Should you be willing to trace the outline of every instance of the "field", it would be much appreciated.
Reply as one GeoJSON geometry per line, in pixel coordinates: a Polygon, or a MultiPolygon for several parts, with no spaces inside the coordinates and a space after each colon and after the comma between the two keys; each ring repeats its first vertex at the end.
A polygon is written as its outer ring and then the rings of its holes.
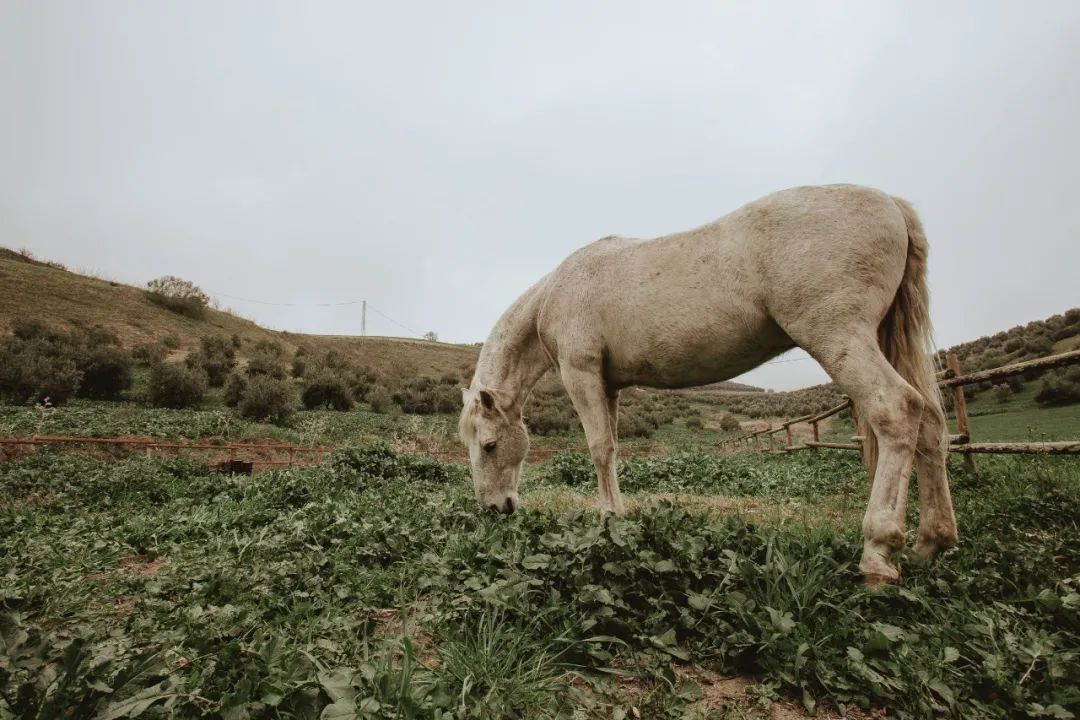
{"type": "Polygon", "coordinates": [[[992,392],[980,393],[976,398],[967,402],[973,438],[977,441],[1041,441],[1066,440],[1080,438],[1080,409],[1075,405],[1052,407],[1041,407],[1033,399],[1039,388],[1038,383],[1029,383],[1006,402],[1002,403],[995,399],[992,392]]]}
{"type": "MultiPolygon", "coordinates": [[[[625,393],[620,429],[632,428],[619,471],[630,514],[599,520],[590,459],[566,450],[586,443],[566,398],[542,382],[526,419],[537,424],[523,492],[524,511],[508,518],[479,512],[464,468],[432,457],[461,457],[454,414],[407,414],[404,401],[378,411],[361,397],[351,411],[299,410],[277,425],[243,418],[214,387],[191,410],[152,408],[144,396],[150,370],[139,364],[131,387],[116,401],[73,399],[61,406],[0,405],[0,437],[40,434],[208,441],[276,441],[337,448],[321,465],[226,477],[206,468],[210,456],[101,458],[54,447],[0,462],[0,719],[161,717],[256,718],[772,718],[831,717],[1070,718],[1080,713],[1080,464],[1073,458],[980,458],[976,475],[951,462],[962,545],[931,566],[904,556],[902,584],[875,592],[863,588],[857,566],[867,482],[856,453],[715,454],[717,441],[744,431],[718,427],[729,409],[748,427],[837,402],[835,388],[823,386],[791,394],[743,392],[737,409],[724,392],[625,393]]],[[[197,321],[162,309],[136,288],[71,273],[0,250],[0,331],[31,317],[55,327],[107,325],[125,348],[169,338],[170,360],[179,361],[209,335],[228,338],[243,363],[267,340],[281,346],[286,363],[301,346],[313,365],[334,356],[379,373],[392,388],[426,377],[448,391],[470,376],[478,348],[404,339],[313,336],[274,332],[217,309],[197,321]]],[[[1043,408],[1033,401],[1039,383],[1032,381],[1002,402],[989,390],[968,402],[975,441],[1080,438],[1078,406],[1043,408]]],[[[1037,323],[971,346],[972,358],[1038,350],[1053,338],[1037,323]]],[[[822,427],[822,438],[847,441],[854,431],[845,413],[822,427]]]]}
{"type": "Polygon", "coordinates": [[[462,468],[368,444],[339,451],[323,466],[227,478],[184,460],[128,459],[106,465],[84,456],[43,453],[0,467],[0,718],[129,717],[464,718],[468,717],[681,718],[833,717],[842,710],[849,717],[1072,717],[1080,708],[1080,526],[1080,465],[1070,459],[986,458],[976,476],[951,468],[963,544],[932,566],[905,559],[902,585],[874,592],[863,589],[857,568],[865,480],[855,458],[847,454],[717,457],[690,452],[624,462],[620,471],[634,510],[601,523],[590,507],[593,490],[587,458],[563,454],[530,469],[523,498],[527,510],[509,518],[478,512],[462,468]]]}

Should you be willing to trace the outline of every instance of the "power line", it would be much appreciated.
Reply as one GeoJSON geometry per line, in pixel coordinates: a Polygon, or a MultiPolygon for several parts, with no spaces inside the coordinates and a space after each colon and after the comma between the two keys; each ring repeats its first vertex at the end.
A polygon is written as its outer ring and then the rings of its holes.
{"type": "MultiPolygon", "coordinates": [[[[211,293],[215,296],[267,306],[282,307],[337,307],[362,304],[388,321],[418,337],[422,334],[386,314],[364,299],[339,302],[317,303],[283,303],[259,300],[222,293],[211,293]]],[[[362,334],[366,334],[366,320],[362,322],[364,326],[362,334]]]]}
{"type": "Polygon", "coordinates": [[[815,358],[808,356],[806,357],[801,357],[769,361],[762,364],[765,365],[780,364],[801,361],[812,360],[815,358]]]}
{"type": "Polygon", "coordinates": [[[399,322],[376,308],[369,302],[367,304],[367,308],[373,311],[385,319],[417,336],[422,335],[419,332],[399,322]]]}

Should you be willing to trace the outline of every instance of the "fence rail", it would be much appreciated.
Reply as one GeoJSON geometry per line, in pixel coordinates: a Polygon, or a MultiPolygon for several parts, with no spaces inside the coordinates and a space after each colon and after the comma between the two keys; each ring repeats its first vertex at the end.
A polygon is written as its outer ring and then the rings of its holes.
{"type": "MultiPolygon", "coordinates": [[[[164,451],[178,454],[189,451],[227,455],[228,462],[244,460],[258,467],[314,465],[337,448],[333,446],[300,446],[287,443],[225,443],[166,441],[149,438],[100,438],[38,434],[27,437],[0,437],[0,449],[7,446],[78,445],[140,449],[148,456],[164,451]]],[[[1080,440],[1045,442],[973,442],[962,386],[1080,363],[1080,350],[962,375],[955,353],[948,353],[948,367],[939,380],[939,386],[952,391],[959,433],[949,436],[949,451],[964,454],[966,463],[974,470],[976,454],[1031,454],[1080,455],[1080,440]]],[[[786,420],[775,427],[763,428],[721,441],[717,446],[727,451],[760,450],[775,453],[825,449],[861,451],[863,438],[859,436],[852,437],[850,442],[821,441],[819,423],[850,408],[854,416],[857,410],[846,396],[842,402],[824,411],[786,420]],[[796,443],[791,427],[802,424],[810,425],[812,439],[796,443]],[[784,432],[783,444],[777,445],[775,437],[784,432]]],[[[644,456],[661,452],[666,448],[657,444],[635,444],[620,446],[621,456],[644,456]]],[[[535,448],[528,457],[531,462],[545,459],[558,452],[589,452],[586,446],[535,448]]],[[[446,461],[463,462],[467,459],[462,451],[420,450],[424,453],[446,461]]]]}
{"type": "MultiPolygon", "coordinates": [[[[1068,352],[967,374],[961,372],[958,359],[954,351],[947,354],[947,369],[939,376],[938,387],[952,392],[958,432],[949,437],[949,452],[963,453],[967,467],[975,469],[974,455],[982,453],[997,454],[1035,454],[1080,455],[1080,441],[1032,442],[973,442],[963,386],[1001,379],[1027,373],[1080,364],[1080,349],[1068,352]]],[[[818,414],[810,414],[787,420],[777,426],[757,430],[719,442],[718,447],[731,451],[765,449],[760,438],[767,437],[769,452],[790,452],[802,450],[833,449],[862,451],[864,438],[857,436],[852,438],[852,442],[822,442],[819,436],[819,422],[851,407],[854,416],[856,409],[847,397],[843,402],[818,414]],[[812,439],[796,445],[793,441],[791,426],[803,423],[811,424],[812,439]],[[787,444],[779,449],[773,447],[773,436],[784,431],[787,444]]]]}
{"type": "Polygon", "coordinates": [[[336,448],[323,446],[299,446],[287,443],[223,443],[168,441],[146,438],[103,438],[48,435],[34,435],[26,437],[0,437],[0,447],[9,446],[76,445],[119,448],[130,450],[142,450],[146,456],[153,456],[156,452],[167,451],[176,454],[186,451],[227,455],[227,462],[244,460],[261,467],[276,466],[295,466],[315,464],[336,448]]]}

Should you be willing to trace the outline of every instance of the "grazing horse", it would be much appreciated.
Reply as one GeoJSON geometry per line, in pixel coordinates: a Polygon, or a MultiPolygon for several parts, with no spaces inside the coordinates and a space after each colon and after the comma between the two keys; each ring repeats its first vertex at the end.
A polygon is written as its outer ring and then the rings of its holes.
{"type": "Polygon", "coordinates": [[[642,241],[609,236],[579,249],[517,299],[499,319],[482,349],[470,387],[464,390],[459,433],[468,450],[476,495],[483,507],[510,514],[518,507],[518,482],[529,444],[521,412],[532,387],[554,365],[582,422],[598,478],[601,512],[624,512],[616,474],[617,417],[619,390],[633,386],[680,389],[733,378],[798,345],[815,358],[856,406],[873,483],[863,523],[864,547],[860,567],[868,582],[895,582],[900,576],[890,557],[902,548],[908,485],[913,463],[918,474],[920,520],[916,552],[927,559],[956,542],[957,533],[946,473],[946,427],[941,397],[935,381],[926,283],[927,243],[918,215],[906,201],[873,189],[849,185],[794,188],[774,193],[696,229],[642,241]]]}

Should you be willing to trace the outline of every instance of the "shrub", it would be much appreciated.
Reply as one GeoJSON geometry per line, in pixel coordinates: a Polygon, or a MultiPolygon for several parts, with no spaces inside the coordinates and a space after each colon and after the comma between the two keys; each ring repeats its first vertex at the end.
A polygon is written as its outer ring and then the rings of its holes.
{"type": "Polygon", "coordinates": [[[347,411],[353,408],[353,399],[345,378],[340,374],[328,369],[323,369],[316,374],[305,384],[301,397],[304,406],[309,409],[328,408],[340,411],[347,411]]]}
{"type": "Polygon", "coordinates": [[[280,380],[286,378],[286,372],[284,362],[284,349],[278,344],[261,339],[254,347],[246,367],[246,372],[249,377],[264,376],[280,380]]]}
{"type": "Polygon", "coordinates": [[[305,375],[307,367],[305,358],[298,355],[292,361],[291,373],[293,378],[300,378],[305,375]]]}
{"type": "Polygon", "coordinates": [[[225,383],[223,397],[224,403],[229,407],[236,407],[242,398],[247,386],[247,381],[244,375],[236,372],[230,374],[225,383]]]}
{"type": "Polygon", "coordinates": [[[1045,378],[1041,387],[1034,399],[1040,404],[1051,406],[1080,403],[1080,365],[1065,371],[1056,371],[1045,378]]]}
{"type": "Polygon", "coordinates": [[[136,346],[132,351],[132,357],[135,362],[146,366],[150,366],[164,361],[168,354],[168,349],[162,342],[155,342],[151,343],[146,343],[136,346]]]}
{"type": "Polygon", "coordinates": [[[427,377],[422,377],[414,380],[402,386],[393,396],[396,403],[407,413],[422,414],[454,413],[461,409],[461,393],[455,387],[439,383],[427,377]]]}
{"type": "Polygon", "coordinates": [[[152,365],[146,397],[151,406],[181,409],[198,406],[207,390],[207,379],[205,374],[200,368],[190,368],[182,364],[165,362],[152,365]]]}
{"type": "Polygon", "coordinates": [[[700,416],[695,415],[686,419],[685,425],[688,429],[697,430],[702,430],[704,426],[703,422],[700,416]]]}
{"type": "Polygon", "coordinates": [[[1003,383],[994,387],[994,397],[998,403],[1004,404],[1013,398],[1014,393],[1011,387],[1007,384],[1003,383]]]}
{"type": "Polygon", "coordinates": [[[553,408],[545,408],[545,409],[532,413],[526,418],[526,424],[530,432],[542,436],[558,435],[569,431],[572,425],[572,419],[565,413],[553,408]]]}
{"type": "Polygon", "coordinates": [[[199,367],[206,373],[209,385],[213,387],[221,387],[236,364],[235,355],[235,349],[230,342],[222,336],[208,336],[201,339],[199,352],[188,356],[186,361],[189,367],[199,367]]]}
{"type": "Polygon", "coordinates": [[[160,341],[164,347],[170,350],[176,350],[181,346],[182,340],[178,334],[174,332],[171,332],[162,337],[160,341]]]}
{"type": "Polygon", "coordinates": [[[366,393],[366,401],[374,412],[379,413],[387,413],[393,404],[393,400],[389,391],[381,385],[377,385],[366,393]]]}
{"type": "Polygon", "coordinates": [[[720,428],[725,431],[737,431],[741,429],[741,424],[735,416],[726,412],[720,421],[720,428]]]}
{"type": "Polygon", "coordinates": [[[364,401],[368,399],[368,394],[378,387],[381,387],[384,391],[388,391],[386,382],[378,372],[370,368],[364,367],[359,368],[354,368],[351,373],[350,383],[350,387],[354,397],[358,401],[364,401]]]}
{"type": "Polygon", "coordinates": [[[239,349],[242,345],[242,340],[239,334],[233,333],[230,339],[231,343],[234,348],[239,349]]]}
{"type": "Polygon", "coordinates": [[[62,344],[39,338],[29,340],[15,337],[0,345],[0,395],[14,403],[34,403],[41,402],[48,398],[53,405],[63,404],[76,392],[82,380],[82,373],[78,368],[73,354],[70,349],[62,344]]]}
{"type": "Polygon", "coordinates": [[[266,375],[258,375],[249,378],[241,399],[237,407],[240,414],[245,417],[260,422],[270,422],[276,424],[285,424],[294,413],[296,404],[295,393],[291,381],[266,375]]]}
{"type": "Polygon", "coordinates": [[[625,414],[619,418],[618,425],[618,438],[648,438],[652,436],[655,430],[655,426],[642,416],[635,414],[625,414]]]}
{"type": "Polygon", "coordinates": [[[169,310],[189,317],[202,318],[210,298],[203,291],[191,282],[174,276],[163,276],[147,283],[147,296],[151,301],[169,310]]]}
{"type": "Polygon", "coordinates": [[[79,365],[83,375],[77,394],[82,397],[97,399],[116,399],[132,386],[132,357],[130,353],[118,347],[101,346],[87,349],[80,358],[79,365]]]}

